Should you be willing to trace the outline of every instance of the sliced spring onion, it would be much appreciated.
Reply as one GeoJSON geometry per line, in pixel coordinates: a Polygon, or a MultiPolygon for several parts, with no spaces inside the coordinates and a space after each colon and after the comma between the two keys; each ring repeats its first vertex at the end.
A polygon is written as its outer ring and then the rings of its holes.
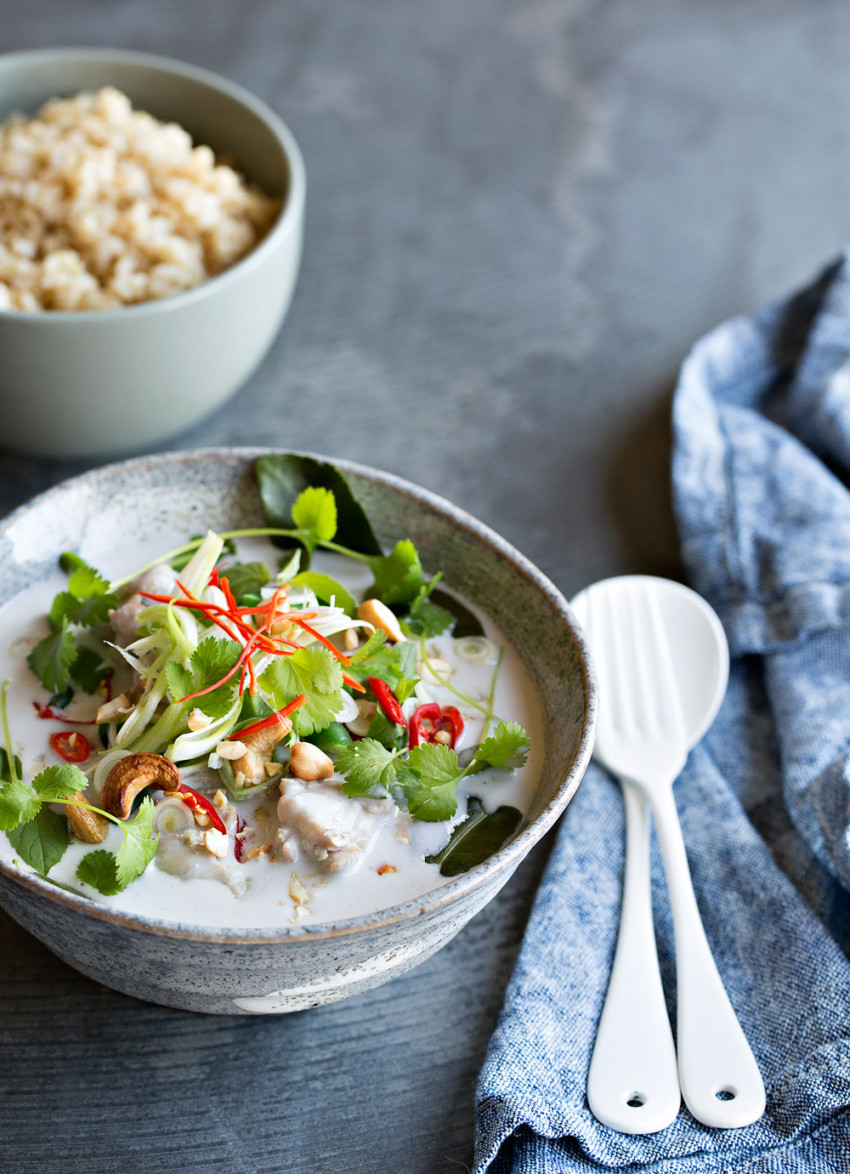
{"type": "Polygon", "coordinates": [[[454,650],[459,657],[471,665],[482,665],[495,661],[497,653],[495,646],[485,637],[472,636],[460,638],[454,641],[454,650]]]}

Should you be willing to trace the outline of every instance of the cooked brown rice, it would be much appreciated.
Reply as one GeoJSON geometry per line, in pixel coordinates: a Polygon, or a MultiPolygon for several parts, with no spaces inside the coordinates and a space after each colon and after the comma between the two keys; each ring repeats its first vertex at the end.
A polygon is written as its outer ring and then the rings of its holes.
{"type": "Polygon", "coordinates": [[[177,124],[163,124],[145,112],[133,110],[125,94],[111,87],[48,102],[34,118],[15,117],[0,125],[0,310],[88,310],[108,308],[162,298],[193,288],[229,267],[253,249],[269,229],[281,204],[250,185],[232,168],[217,162],[209,146],[193,146],[190,135],[177,124]]]}

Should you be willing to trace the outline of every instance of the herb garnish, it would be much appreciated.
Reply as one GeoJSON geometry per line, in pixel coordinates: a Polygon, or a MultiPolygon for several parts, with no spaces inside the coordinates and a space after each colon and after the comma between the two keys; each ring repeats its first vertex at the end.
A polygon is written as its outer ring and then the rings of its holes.
{"type": "Polygon", "coordinates": [[[457,810],[457,787],[462,779],[489,767],[513,770],[525,763],[530,740],[524,730],[515,722],[499,722],[493,735],[478,747],[468,765],[461,769],[455,750],[437,743],[428,743],[415,747],[405,759],[397,748],[388,748],[375,739],[368,737],[342,750],[336,762],[337,771],[346,778],[343,790],[348,796],[393,797],[417,819],[430,822],[439,822],[453,817],[457,810]]]}

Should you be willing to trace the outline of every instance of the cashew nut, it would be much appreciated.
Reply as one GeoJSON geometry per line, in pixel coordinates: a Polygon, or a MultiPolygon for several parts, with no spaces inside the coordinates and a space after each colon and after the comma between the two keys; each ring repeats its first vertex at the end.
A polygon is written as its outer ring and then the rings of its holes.
{"type": "Polygon", "coordinates": [[[257,785],[269,781],[264,767],[271,761],[273,750],[281,740],[291,732],[292,724],[288,718],[282,718],[279,722],[245,735],[240,733],[239,738],[245,749],[241,757],[231,762],[236,779],[241,774],[243,779],[240,785],[245,786],[257,785]]]}
{"type": "MultiPolygon", "coordinates": [[[[108,822],[103,816],[96,812],[67,804],[63,806],[74,838],[86,843],[101,843],[106,837],[108,830],[108,822]]],[[[74,799],[79,802],[87,802],[83,792],[79,791],[74,795],[74,799]]]]}
{"type": "Polygon", "coordinates": [[[315,781],[331,777],[334,772],[334,765],[332,759],[320,749],[311,743],[301,742],[296,742],[291,745],[289,771],[291,775],[304,781],[315,781]]]}
{"type": "Polygon", "coordinates": [[[147,787],[154,786],[167,791],[180,789],[181,777],[178,769],[169,759],[154,753],[134,753],[121,758],[112,768],[103,785],[100,798],[100,808],[124,821],[130,816],[135,798],[147,787]]]}
{"type": "Polygon", "coordinates": [[[392,611],[381,601],[377,599],[369,599],[363,601],[358,607],[357,612],[358,618],[385,632],[389,640],[395,643],[403,640],[404,636],[398,620],[392,611]]]}

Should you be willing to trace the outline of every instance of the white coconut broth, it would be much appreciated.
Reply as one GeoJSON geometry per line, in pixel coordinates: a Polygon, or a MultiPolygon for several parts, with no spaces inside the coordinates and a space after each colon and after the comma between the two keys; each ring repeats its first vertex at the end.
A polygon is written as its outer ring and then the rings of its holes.
{"type": "MultiPolygon", "coordinates": [[[[438,888],[445,880],[436,864],[423,859],[444,847],[453,828],[465,818],[467,795],[477,795],[488,813],[505,804],[527,812],[542,753],[535,692],[518,654],[485,617],[476,611],[490,641],[501,652],[491,710],[496,718],[520,722],[532,739],[527,764],[513,771],[490,768],[463,780],[458,789],[458,812],[452,820],[434,824],[413,819],[392,802],[345,798],[345,802],[361,806],[376,826],[370,843],[346,869],[332,874],[303,852],[292,862],[262,851],[240,864],[234,858],[232,830],[226,858],[210,860],[202,850],[196,853],[201,874],[184,878],[166,871],[170,836],[161,836],[157,856],[144,874],[116,896],[106,897],[76,879],[77,864],[93,846],[73,839],[63,857],[50,871],[49,878],[109,908],[172,922],[206,927],[261,928],[336,921],[385,909],[438,888]]],[[[8,712],[14,751],[21,757],[25,781],[47,766],[63,762],[49,745],[49,735],[64,729],[82,729],[94,750],[84,768],[91,768],[101,750],[95,727],[75,727],[38,717],[33,701],[44,704],[48,694],[26,662],[28,652],[47,632],[46,614],[55,595],[67,587],[67,576],[57,569],[56,574],[28,588],[0,609],[0,679],[9,679],[8,712]]],[[[427,654],[452,664],[451,686],[486,708],[492,691],[496,660],[473,665],[458,655],[456,641],[449,633],[426,640],[427,654]]],[[[266,794],[234,805],[251,830],[248,845],[271,844],[279,827],[276,813],[279,780],[274,779],[266,794]]],[[[162,540],[114,552],[82,551],[87,560],[116,581],[163,551],[162,540]]],[[[335,578],[360,600],[371,582],[370,568],[338,554],[321,553],[314,556],[312,568],[335,578]]],[[[482,741],[485,717],[444,686],[427,683],[427,699],[460,709],[466,726],[455,747],[459,752],[482,741]]],[[[238,542],[239,561],[260,560],[275,571],[281,552],[264,540],[249,539],[238,542]]],[[[184,782],[212,798],[218,784],[213,774],[185,772],[184,782]]],[[[91,716],[96,700],[77,693],[64,715],[68,719],[91,716]]],[[[29,873],[5,836],[0,833],[0,857],[29,873]]],[[[106,841],[95,846],[116,852],[122,841],[122,831],[111,825],[106,841]]],[[[340,777],[305,787],[324,787],[342,796],[340,777]]],[[[116,653],[114,663],[117,675],[123,668],[116,653]]],[[[422,700],[405,704],[406,714],[422,700]]],[[[94,788],[87,793],[96,804],[94,788]]]]}

